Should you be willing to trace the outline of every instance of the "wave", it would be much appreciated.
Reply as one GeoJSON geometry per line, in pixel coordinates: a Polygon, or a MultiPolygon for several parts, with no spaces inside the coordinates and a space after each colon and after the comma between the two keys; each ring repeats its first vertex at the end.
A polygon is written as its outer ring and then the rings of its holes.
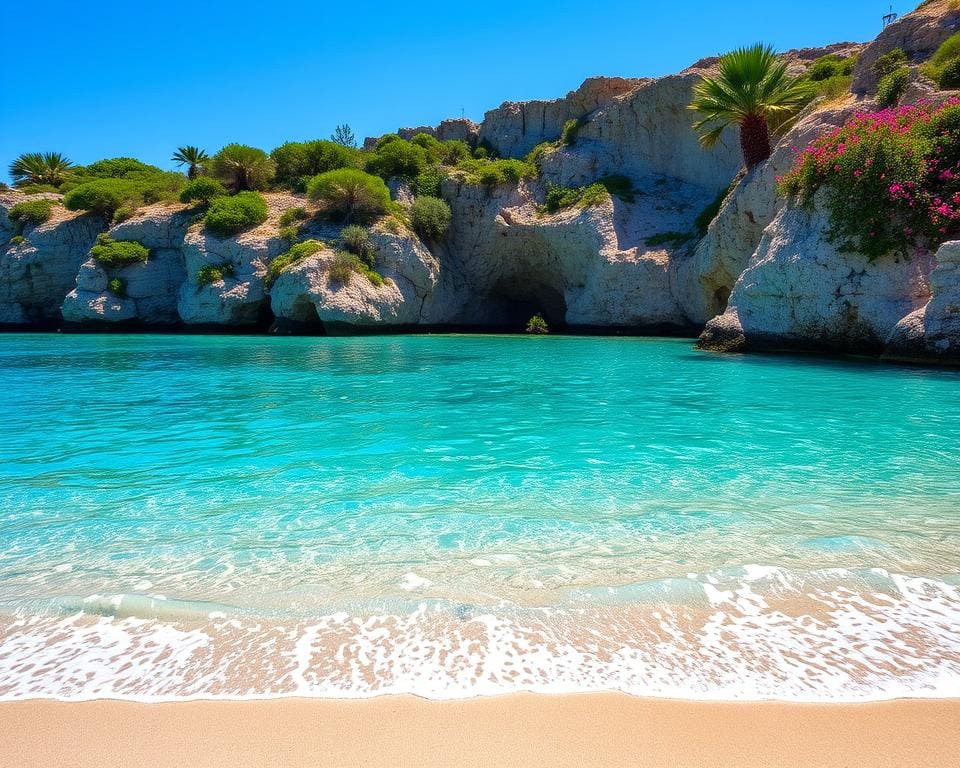
{"type": "Polygon", "coordinates": [[[50,604],[50,611],[26,610],[0,618],[0,700],[43,698],[70,700],[110,698],[144,701],[302,697],[356,698],[404,693],[442,700],[525,691],[548,693],[611,691],[676,698],[817,701],[859,701],[906,697],[960,697],[960,586],[945,580],[894,574],[881,570],[795,572],[775,567],[749,566],[682,578],[578,592],[560,605],[538,607],[457,605],[441,601],[412,602],[406,611],[339,610],[308,618],[254,615],[239,607],[135,595],[99,596],[50,604]]]}

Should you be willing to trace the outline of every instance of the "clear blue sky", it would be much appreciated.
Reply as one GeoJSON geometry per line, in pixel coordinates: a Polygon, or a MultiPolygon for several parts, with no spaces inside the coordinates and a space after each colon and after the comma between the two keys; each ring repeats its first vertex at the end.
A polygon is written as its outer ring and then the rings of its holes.
{"type": "MultiPolygon", "coordinates": [[[[806,0],[802,3],[769,1],[644,3],[637,0],[551,0],[490,0],[486,3],[418,1],[390,3],[274,0],[252,4],[228,0],[92,2],[9,2],[3,13],[7,55],[0,72],[0,161],[4,168],[23,151],[62,151],[76,162],[87,163],[103,157],[128,155],[169,168],[172,149],[188,142],[213,151],[232,140],[269,149],[285,141],[328,137],[337,123],[349,122],[359,138],[463,114],[475,120],[503,101],[559,97],[591,75],[657,76],[680,70],[697,59],[761,40],[783,49],[874,38],[889,3],[866,0],[806,0]]],[[[903,13],[917,4],[893,6],[903,13]]]]}

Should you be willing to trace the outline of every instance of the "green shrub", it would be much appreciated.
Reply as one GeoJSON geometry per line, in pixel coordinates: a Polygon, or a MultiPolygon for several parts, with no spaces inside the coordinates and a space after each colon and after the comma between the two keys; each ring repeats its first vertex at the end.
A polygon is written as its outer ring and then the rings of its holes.
{"type": "Polygon", "coordinates": [[[266,189],[276,170],[274,162],[262,149],[234,143],[223,147],[212,159],[210,163],[211,174],[236,192],[243,191],[252,191],[266,189]]]}
{"type": "Polygon", "coordinates": [[[439,197],[441,192],[441,183],[447,174],[439,167],[434,165],[426,167],[416,178],[413,185],[414,194],[417,196],[424,196],[439,197]]]}
{"type": "Polygon", "coordinates": [[[26,195],[32,195],[44,193],[56,193],[59,191],[58,187],[47,184],[29,184],[17,187],[17,190],[26,195]]]}
{"type": "Polygon", "coordinates": [[[454,166],[461,161],[470,157],[470,148],[465,142],[457,140],[440,141],[429,134],[420,133],[413,136],[409,142],[423,148],[428,163],[454,166]]]}
{"type": "Polygon", "coordinates": [[[604,176],[597,182],[604,186],[609,194],[618,198],[624,202],[631,203],[635,202],[636,193],[633,187],[632,181],[627,177],[622,175],[615,174],[604,176]]]}
{"type": "Polygon", "coordinates": [[[278,231],[279,237],[285,240],[290,244],[292,244],[299,238],[300,230],[299,226],[294,226],[281,227],[278,231]]]}
{"type": "Polygon", "coordinates": [[[544,335],[549,333],[549,328],[547,323],[541,314],[537,313],[529,319],[525,330],[527,334],[538,335],[544,335]]]}
{"type": "Polygon", "coordinates": [[[450,225],[452,217],[450,206],[444,201],[436,197],[422,196],[416,198],[410,208],[411,225],[416,233],[422,238],[428,241],[438,241],[443,238],[450,225]]]}
{"type": "Polygon", "coordinates": [[[834,54],[828,54],[817,59],[811,64],[806,73],[806,78],[813,82],[822,82],[837,77],[851,77],[857,59],[856,55],[844,58],[834,54]]]}
{"type": "Polygon", "coordinates": [[[412,180],[422,171],[426,164],[426,153],[422,147],[398,138],[387,143],[375,151],[374,155],[367,160],[366,171],[385,179],[400,177],[412,180]]]}
{"type": "Polygon", "coordinates": [[[524,159],[524,161],[540,170],[542,161],[545,155],[553,151],[556,146],[550,142],[541,142],[530,151],[524,159]]]}
{"type": "Polygon", "coordinates": [[[23,236],[18,234],[11,237],[9,242],[14,246],[18,246],[26,242],[26,240],[23,236]]]}
{"type": "Polygon", "coordinates": [[[235,273],[235,268],[233,264],[228,262],[217,265],[206,265],[200,268],[196,276],[196,282],[198,286],[203,287],[214,283],[223,281],[225,277],[233,277],[235,273]]]}
{"type": "Polygon", "coordinates": [[[64,198],[64,206],[70,210],[84,210],[111,218],[118,209],[125,205],[135,208],[143,201],[143,184],[137,181],[114,178],[102,178],[84,183],[67,193],[64,198]]]}
{"type": "Polygon", "coordinates": [[[76,170],[77,174],[85,177],[98,178],[131,178],[131,174],[141,176],[163,173],[158,167],[147,164],[133,158],[125,157],[119,157],[100,160],[82,168],[76,170]]]}
{"type": "Polygon", "coordinates": [[[328,277],[331,282],[339,282],[345,285],[348,285],[354,273],[361,271],[362,266],[360,260],[356,255],[343,251],[337,251],[329,266],[328,273],[328,277]]]}
{"type": "Polygon", "coordinates": [[[345,249],[349,252],[355,255],[368,267],[372,267],[375,261],[375,249],[368,232],[364,227],[356,225],[349,225],[342,230],[341,235],[341,241],[345,249]]]}
{"type": "Polygon", "coordinates": [[[588,121],[585,117],[572,119],[565,122],[562,131],[560,140],[563,145],[570,146],[575,144],[579,131],[588,121]]]}
{"type": "Polygon", "coordinates": [[[489,187],[507,183],[517,184],[522,178],[536,177],[536,167],[523,161],[514,159],[496,160],[473,159],[462,162],[456,167],[460,176],[465,182],[473,184],[483,184],[489,187]]]}
{"type": "Polygon", "coordinates": [[[226,188],[217,180],[207,176],[199,176],[188,182],[180,194],[179,198],[182,203],[198,202],[207,206],[214,198],[223,196],[227,194],[226,188]]]}
{"type": "Polygon", "coordinates": [[[960,59],[960,33],[955,33],[942,43],[930,58],[921,66],[921,70],[924,75],[938,84],[944,89],[951,89],[957,86],[942,85],[941,82],[945,69],[955,61],[960,59]]]}
{"type": "Polygon", "coordinates": [[[53,201],[46,199],[37,199],[39,200],[24,201],[16,204],[9,209],[8,216],[11,220],[16,222],[21,225],[30,224],[39,224],[48,221],[52,215],[53,201]]]}
{"type": "Polygon", "coordinates": [[[389,143],[396,140],[400,140],[400,135],[393,133],[388,133],[379,138],[375,144],[374,152],[375,151],[379,150],[385,146],[389,143]]]}
{"type": "Polygon", "coordinates": [[[362,160],[362,153],[358,150],[333,141],[321,140],[315,140],[306,142],[288,142],[273,150],[270,155],[276,166],[276,182],[302,192],[306,179],[325,172],[347,167],[360,167],[362,160]]]}
{"type": "Polygon", "coordinates": [[[105,234],[101,234],[96,245],[91,250],[91,255],[95,261],[106,267],[121,267],[133,264],[147,262],[151,251],[137,241],[116,241],[105,234]]]}
{"type": "Polygon", "coordinates": [[[824,200],[829,217],[829,235],[842,250],[856,251],[872,259],[888,253],[909,254],[917,249],[933,251],[942,243],[960,235],[960,113],[960,105],[949,103],[941,107],[921,104],[873,113],[859,114],[847,121],[843,127],[820,138],[800,154],[790,172],[780,181],[781,192],[809,203],[820,188],[825,190],[824,200]]]}
{"type": "Polygon", "coordinates": [[[940,89],[945,90],[952,90],[960,88],[960,56],[945,65],[939,75],[938,82],[940,89]]]}
{"type": "Polygon", "coordinates": [[[132,206],[124,205],[117,209],[114,213],[112,221],[115,223],[120,223],[133,217],[136,213],[136,209],[132,206]]]}
{"type": "Polygon", "coordinates": [[[109,280],[107,288],[108,291],[118,297],[126,297],[126,281],[118,277],[116,277],[109,280]]]}
{"type": "Polygon", "coordinates": [[[599,182],[583,187],[570,188],[552,184],[548,184],[548,188],[544,208],[547,213],[554,213],[562,209],[577,205],[584,208],[599,204],[608,199],[609,193],[604,184],[599,182]]]}
{"type": "Polygon", "coordinates": [[[307,183],[307,193],[310,199],[322,205],[327,216],[346,222],[363,219],[384,213],[389,209],[391,201],[389,191],[381,178],[368,174],[356,169],[341,169],[318,175],[307,183]]]}
{"type": "Polygon", "coordinates": [[[270,264],[266,280],[267,286],[272,285],[283,271],[302,260],[324,249],[324,244],[317,240],[308,240],[292,246],[288,251],[275,257],[270,264]]]}
{"type": "Polygon", "coordinates": [[[293,207],[284,211],[279,220],[280,227],[285,227],[291,225],[297,221],[306,221],[310,216],[306,209],[302,207],[293,207]]]}
{"type": "Polygon", "coordinates": [[[907,62],[907,57],[904,51],[900,48],[896,48],[879,57],[873,65],[871,69],[878,80],[902,68],[907,62]]]}
{"type": "Polygon", "coordinates": [[[903,67],[881,77],[878,83],[877,92],[877,101],[881,107],[891,107],[897,104],[909,85],[910,81],[910,72],[908,68],[903,67]]]}
{"type": "Polygon", "coordinates": [[[257,192],[248,191],[239,193],[234,196],[214,198],[205,219],[207,229],[219,237],[226,237],[237,233],[244,229],[255,226],[265,221],[268,217],[268,208],[265,200],[261,194],[257,192]]]}

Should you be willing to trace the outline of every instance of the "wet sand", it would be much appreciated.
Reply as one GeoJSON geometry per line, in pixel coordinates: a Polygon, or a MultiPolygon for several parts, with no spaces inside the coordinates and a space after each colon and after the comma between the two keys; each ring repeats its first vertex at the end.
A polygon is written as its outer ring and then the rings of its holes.
{"type": "Polygon", "coordinates": [[[721,703],[636,698],[620,694],[518,695],[440,702],[404,696],[359,700],[286,699],[240,702],[197,702],[146,704],[106,701],[75,703],[32,701],[0,703],[0,764],[19,767],[124,768],[285,768],[345,766],[384,766],[412,768],[618,766],[653,768],[939,768],[960,765],[960,699],[908,700],[862,704],[721,703]]]}

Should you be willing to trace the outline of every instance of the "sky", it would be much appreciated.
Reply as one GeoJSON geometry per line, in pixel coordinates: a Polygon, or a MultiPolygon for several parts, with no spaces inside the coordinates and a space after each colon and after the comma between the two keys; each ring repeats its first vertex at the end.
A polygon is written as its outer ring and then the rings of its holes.
{"type": "MultiPolygon", "coordinates": [[[[58,151],[83,164],[105,157],[130,156],[171,169],[170,156],[177,146],[193,144],[213,152],[226,143],[239,142],[270,149],[288,140],[327,139],[338,123],[349,123],[360,140],[405,126],[436,125],[442,118],[465,116],[477,121],[501,102],[560,97],[591,76],[658,76],[681,70],[698,59],[760,41],[785,49],[873,39],[890,4],[868,0],[807,0],[803,2],[703,1],[660,3],[612,0],[445,2],[342,3],[277,1],[247,4],[239,0],[157,0],[85,3],[50,0],[10,3],[4,12],[4,28],[13,45],[0,72],[0,161],[4,170],[22,151],[58,151]]],[[[917,4],[893,4],[896,11],[905,12],[917,4]]]]}

